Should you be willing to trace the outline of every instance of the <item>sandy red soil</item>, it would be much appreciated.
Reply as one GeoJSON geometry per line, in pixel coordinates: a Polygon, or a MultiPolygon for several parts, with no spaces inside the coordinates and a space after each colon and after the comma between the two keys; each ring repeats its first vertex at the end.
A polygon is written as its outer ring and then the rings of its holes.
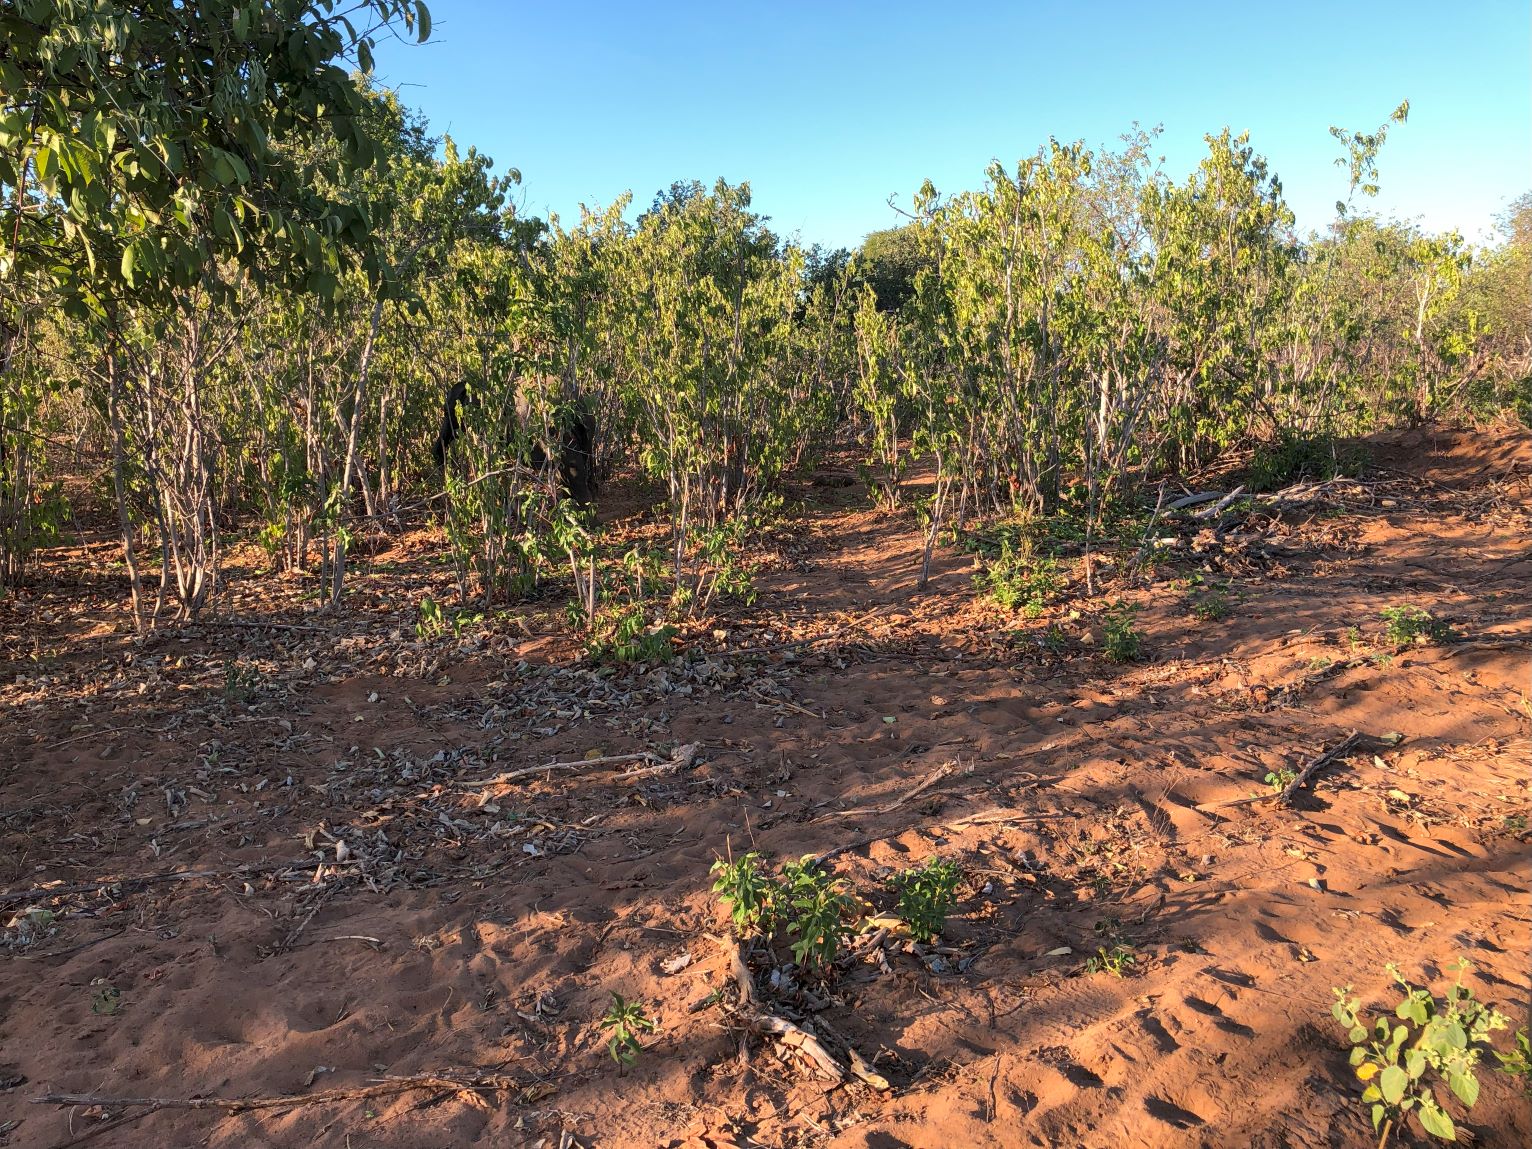
{"type": "MultiPolygon", "coordinates": [[[[362,576],[341,621],[303,614],[301,583],[233,576],[234,618],[275,617],[300,630],[217,625],[166,631],[139,645],[120,632],[120,587],[106,543],[55,557],[38,583],[0,604],[0,926],[0,1145],[442,1147],[471,1146],[1145,1146],[1361,1147],[1376,1144],[1330,1010],[1333,986],[1351,983],[1369,1005],[1392,1005],[1386,962],[1440,991],[1461,954],[1473,989],[1524,1025],[1528,1014],[1532,591],[1532,448],[1525,435],[1439,431],[1380,442],[1366,488],[1218,541],[1188,535],[1127,598],[1140,603],[1146,659],[1119,666],[1100,657],[1100,601],[1078,599],[1029,622],[976,595],[969,556],[942,551],[928,591],[915,591],[920,539],[912,518],[868,509],[858,489],[819,485],[759,577],[761,598],[694,635],[694,659],[655,669],[594,669],[580,662],[553,600],[519,609],[460,640],[414,636],[418,597],[452,585],[429,536],[406,537],[362,576]],[[763,1002],[818,1035],[835,1058],[854,1048],[891,1087],[825,1081],[776,1041],[743,1035],[732,1012],[726,917],[708,888],[714,858],[754,847],[780,859],[835,850],[834,871],[885,910],[884,875],[937,854],[964,864],[962,895],[939,951],[865,946],[824,989],[773,992],[764,954],[753,959],[763,1002]],[[684,745],[700,747],[690,768],[631,779],[603,764],[472,786],[525,766],[684,745]],[[614,991],[641,1002],[659,1022],[635,1068],[620,1074],[596,1025],[614,991]],[[254,1099],[357,1090],[412,1074],[435,1077],[426,1087],[252,1110],[129,1107],[110,1099],[254,1099]],[[1268,770],[1298,767],[1356,730],[1371,740],[1318,774],[1290,807],[1253,801],[1268,770]],[[1462,641],[1394,649],[1379,642],[1379,610],[1407,602],[1448,621],[1462,641]],[[1172,580],[1197,572],[1231,581],[1228,617],[1199,621],[1172,580]],[[1132,947],[1129,976],[1084,972],[1085,958],[1107,943],[1132,947]],[[33,1103],[56,1094],[96,1094],[104,1102],[33,1103]],[[457,1088],[452,1074],[492,1078],[492,1088],[457,1088]],[[1038,642],[1050,622],[1066,639],[1059,651],[1038,642]]],[[[1484,1069],[1482,1098],[1459,1126],[1488,1147],[1532,1144],[1532,1113],[1509,1079],[1484,1069]]]]}

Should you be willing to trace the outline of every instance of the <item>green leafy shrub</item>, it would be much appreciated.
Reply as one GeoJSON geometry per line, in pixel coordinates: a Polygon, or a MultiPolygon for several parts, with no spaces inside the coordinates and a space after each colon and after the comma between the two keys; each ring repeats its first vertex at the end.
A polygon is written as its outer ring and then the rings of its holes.
{"type": "Polygon", "coordinates": [[[987,592],[996,603],[1006,610],[1021,610],[1027,618],[1037,618],[1056,597],[1064,584],[1057,559],[1049,555],[1039,559],[1030,558],[1029,548],[1015,549],[1009,539],[1002,539],[999,552],[974,579],[976,587],[987,592]]]}
{"type": "Polygon", "coordinates": [[[635,1064],[642,1048],[639,1039],[640,1034],[652,1032],[657,1028],[657,1023],[646,1014],[641,1003],[627,1000],[613,991],[611,1005],[600,1021],[600,1030],[612,1032],[607,1044],[608,1051],[613,1060],[625,1069],[635,1064]]]}
{"type": "Polygon", "coordinates": [[[801,860],[783,865],[782,897],[784,901],[783,914],[794,957],[801,967],[825,975],[833,964],[843,942],[850,932],[847,922],[855,912],[855,902],[840,889],[838,881],[820,867],[813,855],[805,855],[801,860]]]}
{"type": "Polygon", "coordinates": [[[715,861],[710,872],[716,876],[712,889],[729,907],[731,920],[737,935],[744,936],[754,933],[769,933],[773,927],[783,894],[781,887],[760,868],[761,854],[752,850],[736,859],[715,861]]]}
{"type": "Polygon", "coordinates": [[[1384,608],[1379,612],[1384,622],[1384,639],[1394,646],[1403,646],[1420,642],[1435,643],[1448,641],[1453,636],[1450,627],[1434,619],[1430,612],[1418,607],[1409,604],[1384,608]]]}
{"type": "Polygon", "coordinates": [[[915,940],[926,943],[934,942],[942,932],[947,916],[955,904],[957,888],[961,878],[961,869],[955,862],[933,858],[920,867],[911,868],[895,874],[889,882],[898,895],[898,914],[909,928],[915,940]]]}
{"type": "Polygon", "coordinates": [[[224,665],[224,688],[223,693],[225,703],[232,705],[242,704],[248,700],[262,684],[263,677],[259,667],[233,658],[224,665]]]}
{"type": "Polygon", "coordinates": [[[1142,653],[1142,637],[1133,624],[1139,608],[1136,604],[1119,603],[1112,604],[1103,614],[1104,651],[1111,661],[1119,663],[1131,662],[1140,658],[1142,653]]]}
{"type": "Polygon", "coordinates": [[[625,663],[668,662],[673,655],[672,639],[678,633],[676,627],[668,623],[651,624],[641,602],[599,608],[591,625],[591,633],[586,642],[586,652],[591,661],[625,663]]]}
{"type": "Polygon", "coordinates": [[[1366,460],[1365,453],[1358,448],[1342,444],[1333,437],[1326,435],[1306,437],[1284,432],[1275,443],[1259,444],[1254,451],[1248,474],[1247,484],[1250,490],[1257,492],[1273,491],[1301,480],[1323,480],[1359,474],[1366,460]]]}
{"type": "Polygon", "coordinates": [[[1427,1133],[1447,1141],[1455,1141],[1456,1129],[1432,1086],[1444,1084],[1465,1108],[1472,1108],[1481,1090],[1475,1071],[1481,1052],[1490,1042],[1490,1034],[1509,1025],[1504,1015],[1478,1001],[1461,980],[1471,965],[1464,959],[1455,965],[1456,979],[1444,999],[1438,1002],[1428,990],[1411,985],[1391,962],[1386,968],[1404,993],[1391,1018],[1379,1016],[1370,1027],[1363,1020],[1360,1000],[1352,995],[1352,986],[1336,987],[1332,1016],[1347,1029],[1352,1046],[1349,1062],[1364,1085],[1362,1101],[1370,1105],[1373,1128],[1381,1134],[1380,1145],[1414,1113],[1427,1133]]]}
{"type": "Polygon", "coordinates": [[[702,570],[692,596],[704,609],[714,596],[748,605],[755,603],[754,568],[742,558],[743,544],[750,522],[742,518],[727,521],[715,527],[700,532],[697,550],[702,570]]]}

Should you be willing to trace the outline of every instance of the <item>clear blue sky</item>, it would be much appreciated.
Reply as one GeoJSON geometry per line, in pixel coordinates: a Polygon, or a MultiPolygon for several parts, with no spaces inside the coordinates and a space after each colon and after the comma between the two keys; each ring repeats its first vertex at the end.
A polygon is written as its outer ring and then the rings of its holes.
{"type": "Polygon", "coordinates": [[[1371,130],[1405,97],[1411,101],[1410,123],[1392,131],[1381,160],[1382,191],[1374,209],[1480,239],[1510,200],[1532,188],[1532,21],[1527,0],[1341,0],[1276,4],[1161,2],[785,2],[522,3],[517,0],[429,0],[435,27],[430,45],[381,49],[378,78],[431,118],[431,127],[522,171],[525,212],[576,220],[579,203],[602,206],[629,189],[640,207],[677,179],[750,181],[755,203],[779,233],[830,246],[855,246],[866,232],[898,223],[886,200],[905,204],[927,176],[944,192],[978,187],[992,157],[1011,163],[1049,138],[1111,144],[1135,122],[1165,125],[1160,150],[1178,179],[1196,163],[1206,132],[1245,130],[1279,176],[1302,229],[1323,227],[1346,188],[1329,125],[1371,130]]]}

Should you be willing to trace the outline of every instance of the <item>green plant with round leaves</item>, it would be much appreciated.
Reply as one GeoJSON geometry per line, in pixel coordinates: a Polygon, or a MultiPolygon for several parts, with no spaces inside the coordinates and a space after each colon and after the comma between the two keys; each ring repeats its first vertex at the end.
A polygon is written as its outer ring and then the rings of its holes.
{"type": "Polygon", "coordinates": [[[1353,1047],[1349,1060],[1363,1086],[1362,1101],[1369,1105],[1374,1130],[1380,1134],[1379,1148],[1414,1115],[1428,1135],[1454,1142],[1457,1130],[1436,1092],[1443,1086],[1467,1109],[1474,1105],[1481,1089],[1475,1073],[1482,1051],[1490,1046],[1490,1034],[1509,1025],[1505,1015],[1477,1000],[1462,978],[1472,965],[1464,958],[1452,967],[1457,978],[1442,1000],[1407,981],[1392,962],[1385,966],[1404,995],[1389,1016],[1379,1016],[1366,1025],[1361,1002],[1348,986],[1335,988],[1332,1015],[1346,1030],[1353,1047]]]}
{"type": "Polygon", "coordinates": [[[1273,792],[1279,794],[1296,780],[1297,773],[1288,767],[1282,767],[1268,772],[1264,777],[1263,781],[1270,787],[1273,792]]]}
{"type": "Polygon", "coordinates": [[[1084,965],[1085,974],[1106,973],[1114,977],[1121,978],[1132,970],[1137,960],[1137,956],[1131,946],[1124,944],[1115,944],[1109,947],[1100,947],[1095,954],[1087,959],[1084,965]]]}

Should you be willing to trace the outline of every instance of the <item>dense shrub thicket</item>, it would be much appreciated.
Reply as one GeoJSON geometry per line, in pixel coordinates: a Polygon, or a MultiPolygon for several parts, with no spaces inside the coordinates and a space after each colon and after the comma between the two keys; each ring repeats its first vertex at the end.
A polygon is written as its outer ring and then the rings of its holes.
{"type": "MultiPolygon", "coordinates": [[[[646,577],[634,555],[612,576],[597,569],[593,520],[558,494],[555,457],[560,421],[580,403],[596,410],[598,474],[631,462],[660,489],[671,541],[661,578],[697,591],[783,477],[832,445],[854,445],[887,500],[915,464],[936,476],[923,512],[931,534],[965,514],[1048,514],[1068,502],[1090,522],[1150,476],[1197,467],[1229,449],[1263,445],[1268,457],[1321,458],[1337,437],[1417,420],[1532,416],[1532,195],[1513,205],[1498,243],[1485,248],[1364,213],[1386,132],[1335,132],[1349,179],[1325,233],[1299,237],[1278,181],[1244,136],[1213,134],[1198,168],[1179,180],[1153,163],[1154,133],[1133,131],[1115,151],[1051,141],[1013,166],[991,165],[979,191],[916,194],[907,226],[872,235],[858,252],[805,250],[773,233],[744,185],[677,183],[636,214],[627,199],[572,220],[523,218],[510,199],[518,175],[429,132],[424,120],[344,65],[369,65],[372,31],[347,24],[319,2],[198,4],[196,29],[176,4],[147,3],[132,17],[72,0],[4,5],[0,120],[0,578],[11,584],[71,512],[61,476],[90,479],[67,490],[114,506],[139,624],[199,614],[215,597],[222,539],[254,535],[279,566],[312,573],[330,602],[342,600],[349,550],[360,535],[431,515],[444,527],[465,597],[516,594],[558,570],[575,579],[578,617],[593,628],[606,584],[646,577]],[[444,473],[430,459],[445,393],[464,382],[471,398],[444,473]],[[211,36],[221,56],[209,61],[187,47],[211,36]]],[[[420,4],[377,0],[359,7],[376,22],[429,30],[420,4]]]]}

